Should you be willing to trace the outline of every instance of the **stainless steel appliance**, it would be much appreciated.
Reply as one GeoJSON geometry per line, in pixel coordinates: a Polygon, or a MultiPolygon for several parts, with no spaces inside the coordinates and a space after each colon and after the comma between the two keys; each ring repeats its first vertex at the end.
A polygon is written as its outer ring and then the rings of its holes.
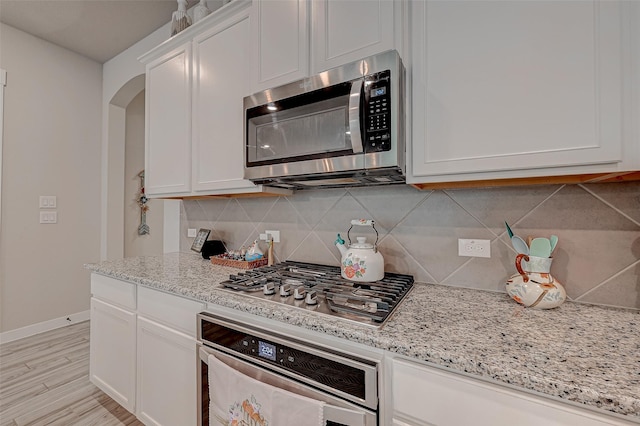
{"type": "Polygon", "coordinates": [[[392,50],[332,69],[312,77],[258,93],[244,98],[245,122],[245,178],[259,184],[294,189],[392,184],[405,182],[404,68],[397,52],[392,50]]]}
{"type": "Polygon", "coordinates": [[[198,387],[199,391],[198,406],[198,425],[209,426],[209,386],[226,386],[226,383],[209,383],[209,356],[213,356],[239,372],[265,384],[316,400],[324,402],[324,419],[327,426],[378,426],[378,361],[355,357],[327,348],[300,341],[260,328],[202,312],[198,317],[198,387]]]}
{"type": "Polygon", "coordinates": [[[339,267],[291,261],[271,265],[231,275],[229,279],[220,283],[224,288],[251,297],[259,298],[301,309],[326,315],[333,315],[352,321],[380,328],[402,300],[412,288],[414,280],[413,276],[386,272],[382,280],[369,283],[350,281],[342,278],[339,267]]]}

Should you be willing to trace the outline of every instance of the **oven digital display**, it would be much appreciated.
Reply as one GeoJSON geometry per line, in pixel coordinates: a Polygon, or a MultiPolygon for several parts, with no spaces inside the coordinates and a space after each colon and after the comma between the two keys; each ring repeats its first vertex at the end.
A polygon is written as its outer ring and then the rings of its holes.
{"type": "Polygon", "coordinates": [[[268,359],[272,361],[276,361],[276,346],[272,344],[271,344],[258,340],[258,355],[261,357],[268,359]]]}

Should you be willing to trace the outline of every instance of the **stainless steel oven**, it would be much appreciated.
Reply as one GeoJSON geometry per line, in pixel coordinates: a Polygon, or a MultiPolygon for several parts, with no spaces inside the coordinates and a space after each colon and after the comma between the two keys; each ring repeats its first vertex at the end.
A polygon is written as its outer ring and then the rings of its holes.
{"type": "Polygon", "coordinates": [[[209,425],[209,388],[216,386],[226,386],[226,383],[209,383],[209,356],[214,357],[236,371],[269,386],[319,401],[324,402],[323,415],[326,426],[378,426],[378,362],[351,356],[328,348],[307,343],[257,327],[227,319],[208,313],[197,314],[198,326],[198,425],[209,425]]]}
{"type": "Polygon", "coordinates": [[[257,93],[244,99],[245,122],[245,178],[261,184],[295,189],[401,183],[405,181],[404,69],[397,51],[390,50],[289,84],[257,93]]]}

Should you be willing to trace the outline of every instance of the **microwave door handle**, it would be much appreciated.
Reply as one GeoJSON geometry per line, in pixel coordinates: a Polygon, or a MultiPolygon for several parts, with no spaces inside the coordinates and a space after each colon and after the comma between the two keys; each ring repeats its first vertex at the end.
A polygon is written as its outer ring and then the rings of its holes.
{"type": "Polygon", "coordinates": [[[349,127],[352,146],[354,153],[363,153],[363,147],[360,122],[360,102],[363,83],[363,79],[359,79],[352,82],[352,85],[349,100],[349,127]]]}

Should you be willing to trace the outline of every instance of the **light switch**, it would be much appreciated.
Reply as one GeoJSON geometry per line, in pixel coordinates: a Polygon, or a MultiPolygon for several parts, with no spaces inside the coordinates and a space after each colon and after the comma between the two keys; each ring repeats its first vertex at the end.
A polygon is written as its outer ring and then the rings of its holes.
{"type": "Polygon", "coordinates": [[[43,224],[53,224],[57,223],[57,212],[55,211],[40,211],[40,223],[43,224]]]}
{"type": "Polygon", "coordinates": [[[39,207],[42,208],[47,208],[49,209],[56,208],[57,204],[57,197],[55,196],[40,196],[39,199],[39,207]]]}

